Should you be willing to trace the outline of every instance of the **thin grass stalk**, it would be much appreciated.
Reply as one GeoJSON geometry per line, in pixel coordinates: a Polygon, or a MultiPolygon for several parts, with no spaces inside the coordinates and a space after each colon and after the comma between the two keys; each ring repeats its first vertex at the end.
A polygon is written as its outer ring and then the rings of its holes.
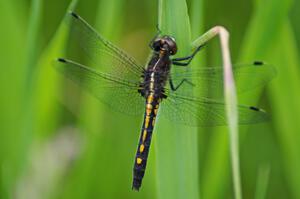
{"type": "Polygon", "coordinates": [[[220,26],[216,26],[208,31],[193,42],[192,45],[195,47],[202,45],[206,43],[213,38],[218,35],[220,39],[221,48],[223,64],[224,72],[224,84],[225,102],[226,106],[225,109],[227,117],[229,132],[231,159],[234,188],[235,198],[240,199],[242,198],[241,186],[240,173],[239,161],[238,134],[238,119],[237,100],[236,89],[233,76],[229,45],[229,35],[228,31],[224,28],[220,26]]]}

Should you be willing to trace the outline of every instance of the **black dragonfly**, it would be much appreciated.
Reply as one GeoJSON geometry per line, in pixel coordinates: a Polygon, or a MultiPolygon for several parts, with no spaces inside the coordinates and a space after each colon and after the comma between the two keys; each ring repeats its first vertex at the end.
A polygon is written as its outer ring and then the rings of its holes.
{"type": "MultiPolygon", "coordinates": [[[[58,71],[62,72],[66,76],[89,91],[104,103],[116,110],[131,115],[142,115],[144,112],[144,117],[135,160],[133,172],[133,179],[132,188],[138,191],[141,186],[143,177],[145,172],[152,134],[155,124],[155,120],[159,109],[159,115],[168,119],[173,122],[194,126],[203,126],[226,125],[226,116],[223,97],[223,67],[215,67],[199,68],[195,70],[183,70],[179,73],[173,73],[170,66],[175,65],[184,68],[189,64],[196,54],[203,46],[198,47],[190,56],[179,58],[171,58],[177,51],[175,39],[167,35],[162,36],[158,34],[154,37],[150,43],[152,51],[152,56],[146,67],[139,64],[130,56],[97,33],[89,24],[74,12],[70,12],[69,17],[72,23],[72,30],[81,37],[78,42],[91,62],[89,67],[68,59],[62,58],[58,58],[55,65],[58,71]],[[219,95],[211,95],[212,91],[219,95]],[[191,93],[192,88],[195,92],[191,93]]],[[[244,91],[266,83],[274,76],[274,70],[272,66],[259,62],[255,62],[251,64],[233,66],[233,71],[235,78],[244,79],[255,77],[255,82],[245,84],[237,85],[237,92],[244,91]]],[[[265,121],[267,117],[263,110],[255,107],[240,105],[238,107],[240,124],[247,124],[265,121]]]]}

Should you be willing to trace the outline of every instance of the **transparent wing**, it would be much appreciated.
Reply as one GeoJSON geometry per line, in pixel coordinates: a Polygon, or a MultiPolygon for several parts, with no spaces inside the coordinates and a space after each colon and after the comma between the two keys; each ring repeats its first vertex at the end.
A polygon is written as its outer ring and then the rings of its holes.
{"type": "MultiPolygon", "coordinates": [[[[161,102],[160,111],[159,113],[161,117],[164,117],[169,120],[176,123],[180,123],[185,125],[196,126],[211,126],[226,125],[227,122],[224,103],[220,101],[217,101],[206,98],[196,98],[183,96],[173,92],[168,94],[168,98],[161,102]]],[[[262,122],[268,120],[267,114],[261,109],[254,107],[249,107],[240,105],[238,106],[239,118],[239,124],[248,124],[262,122]]]]}
{"type": "MultiPolygon", "coordinates": [[[[173,73],[171,77],[173,81],[178,83],[184,79],[187,79],[193,85],[186,83],[182,84],[182,85],[175,93],[186,94],[192,87],[194,91],[194,95],[201,97],[213,98],[214,99],[223,100],[223,89],[224,85],[223,74],[223,67],[207,67],[194,70],[184,71],[180,73],[174,74],[173,73]]],[[[262,62],[256,62],[249,64],[238,64],[233,66],[233,72],[236,83],[238,94],[243,92],[266,84],[275,76],[276,72],[274,67],[270,65],[266,64],[262,62]]]]}
{"type": "MultiPolygon", "coordinates": [[[[184,70],[180,73],[172,74],[171,79],[175,82],[179,83],[184,79],[188,80],[188,83],[184,82],[175,92],[168,88],[166,90],[167,99],[163,100],[162,103],[160,112],[162,117],[165,117],[171,121],[193,126],[207,126],[226,125],[227,121],[226,117],[223,90],[223,67],[208,67],[195,70],[184,70]]],[[[275,75],[275,70],[273,66],[259,62],[255,62],[251,64],[238,64],[233,67],[233,71],[237,86],[237,91],[240,93],[268,83],[275,75]]],[[[266,113],[261,109],[254,107],[239,105],[238,108],[240,124],[248,124],[266,121],[268,117],[266,113]]]]}
{"type": "Polygon", "coordinates": [[[142,115],[144,110],[144,106],[145,102],[143,97],[138,93],[139,82],[132,81],[111,75],[102,73],[95,70],[86,66],[82,65],[67,59],[60,58],[56,60],[54,65],[58,71],[87,90],[101,101],[109,106],[113,109],[117,111],[131,115],[142,115]]]}
{"type": "MultiPolygon", "coordinates": [[[[102,73],[106,73],[118,77],[122,77],[125,79],[131,79],[135,80],[139,78],[144,70],[144,68],[136,62],[133,58],[128,55],[123,51],[104,38],[100,35],[83,19],[72,11],[69,15],[69,19],[71,22],[71,44],[75,49],[79,44],[78,49],[83,49],[83,53],[81,53],[88,61],[87,65],[91,67],[96,69],[102,73]]],[[[76,59],[70,58],[74,61],[76,59]]]]}

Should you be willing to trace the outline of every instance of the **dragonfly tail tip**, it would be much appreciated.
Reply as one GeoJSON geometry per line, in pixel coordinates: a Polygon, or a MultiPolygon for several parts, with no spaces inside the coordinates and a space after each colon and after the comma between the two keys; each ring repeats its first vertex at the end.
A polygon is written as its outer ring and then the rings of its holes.
{"type": "Polygon", "coordinates": [[[132,190],[137,191],[139,191],[139,187],[137,187],[133,185],[132,188],[132,190]]]}

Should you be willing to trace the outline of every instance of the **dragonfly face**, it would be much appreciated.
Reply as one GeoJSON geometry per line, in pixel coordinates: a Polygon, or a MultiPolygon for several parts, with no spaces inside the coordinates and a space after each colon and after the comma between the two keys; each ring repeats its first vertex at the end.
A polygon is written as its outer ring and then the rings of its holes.
{"type": "Polygon", "coordinates": [[[167,36],[160,37],[154,40],[153,44],[152,45],[153,50],[157,52],[164,51],[165,51],[170,55],[175,55],[177,52],[177,46],[174,38],[171,37],[166,35],[167,36]]]}
{"type": "MultiPolygon", "coordinates": [[[[171,69],[170,65],[176,65],[181,67],[187,66],[201,47],[197,48],[191,55],[184,57],[171,59],[170,55],[175,55],[177,51],[177,46],[175,40],[169,36],[156,37],[151,44],[153,52],[152,57],[146,68],[139,64],[130,56],[97,33],[89,24],[76,14],[71,12],[69,16],[72,23],[72,33],[78,36],[78,39],[72,43],[78,43],[80,48],[86,56],[85,60],[89,60],[88,66],[79,63],[70,59],[58,58],[55,65],[56,69],[91,93],[101,101],[109,106],[114,110],[130,115],[138,116],[139,117],[144,113],[144,117],[133,170],[133,181],[132,188],[138,190],[141,186],[146,167],[148,154],[149,153],[152,134],[159,108],[159,114],[175,124],[181,124],[193,126],[205,126],[226,125],[227,121],[224,104],[223,87],[223,67],[217,67],[197,68],[193,70],[185,70],[178,74],[174,73],[171,69]],[[216,95],[211,95],[211,91],[214,91],[216,95]],[[189,92],[192,89],[198,92],[189,92]],[[140,76],[144,77],[142,83],[140,76]]],[[[237,91],[242,92],[266,83],[275,76],[275,69],[271,66],[258,61],[250,64],[242,64],[233,66],[233,74],[237,81],[237,91]],[[252,80],[251,84],[248,80],[252,80]]],[[[240,105],[238,107],[240,124],[246,124],[264,121],[267,119],[265,112],[257,107],[240,105]]]]}

